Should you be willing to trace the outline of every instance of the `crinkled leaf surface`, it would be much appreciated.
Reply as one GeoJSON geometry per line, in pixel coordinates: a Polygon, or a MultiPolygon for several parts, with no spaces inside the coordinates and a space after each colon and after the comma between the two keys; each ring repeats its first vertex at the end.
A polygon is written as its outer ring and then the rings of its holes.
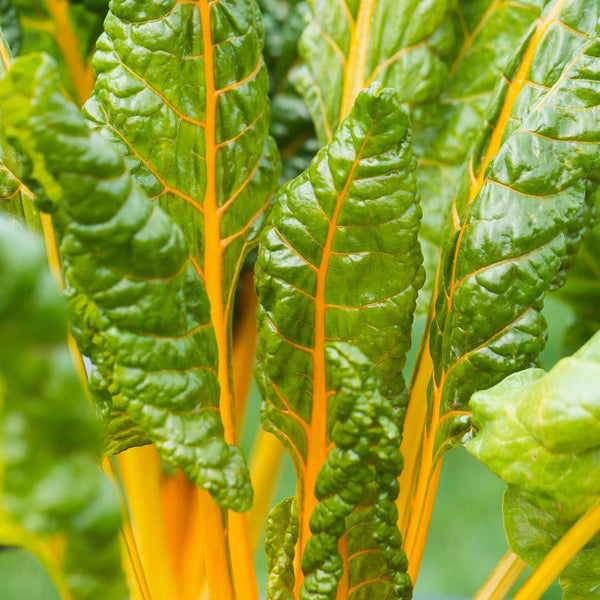
{"type": "MultiPolygon", "coordinates": [[[[491,389],[475,394],[471,400],[473,422],[479,433],[467,446],[468,450],[509,485],[504,498],[504,523],[511,548],[530,565],[536,566],[573,524],[600,496],[600,334],[597,334],[573,356],[562,360],[547,374],[541,369],[531,369],[512,375],[491,389]]],[[[561,576],[561,584],[565,591],[564,598],[571,600],[596,597],[600,586],[600,533],[573,559],[561,576]]]]}
{"type": "Polygon", "coordinates": [[[42,55],[23,58],[11,67],[0,87],[0,106],[4,128],[10,138],[16,138],[34,162],[33,177],[42,183],[57,208],[54,219],[59,231],[66,278],[69,284],[73,331],[83,353],[90,357],[94,366],[90,387],[103,392],[101,408],[104,417],[119,411],[152,441],[168,463],[180,467],[201,487],[207,489],[220,505],[239,510],[248,508],[252,499],[249,477],[240,449],[225,443],[218,407],[219,389],[216,370],[217,350],[208,299],[181,230],[158,205],[152,203],[126,170],[124,157],[110,142],[88,129],[77,108],[62,96],[54,61],[42,55]]]}
{"type": "Polygon", "coordinates": [[[302,92],[313,119],[321,146],[330,140],[341,120],[348,114],[359,91],[376,81],[396,90],[402,102],[425,102],[438,95],[448,74],[447,65],[444,59],[454,40],[452,28],[446,17],[452,2],[445,0],[410,0],[400,3],[396,0],[309,0],[310,21],[300,41],[300,52],[306,64],[297,74],[296,84],[302,92]]]}
{"type": "MultiPolygon", "coordinates": [[[[149,3],[143,0],[114,0],[105,24],[106,33],[100,38],[94,61],[97,74],[96,90],[85,108],[89,120],[102,134],[120,146],[137,183],[182,229],[188,254],[209,299],[218,348],[218,376],[221,389],[220,409],[229,443],[235,440],[235,416],[231,381],[230,330],[237,279],[249,250],[256,245],[279,173],[277,152],[273,140],[268,137],[269,113],[267,73],[262,58],[262,20],[254,0],[232,0],[185,2],[174,0],[149,3]]],[[[210,365],[217,367],[215,359],[206,355],[210,365]]]]}
{"type": "Polygon", "coordinates": [[[74,600],[126,599],[128,595],[122,571],[119,548],[120,508],[115,491],[98,467],[101,441],[99,426],[73,366],[66,341],[67,331],[66,308],[47,267],[42,241],[27,236],[13,221],[0,216],[0,543],[23,546],[35,554],[48,570],[63,595],[74,600]]]}
{"type": "Polygon", "coordinates": [[[274,507],[269,514],[266,527],[265,542],[265,550],[267,561],[267,568],[269,576],[267,587],[267,600],[294,600],[295,575],[294,570],[295,546],[297,542],[299,525],[298,521],[296,501],[294,498],[286,498],[274,507]]]}
{"type": "Polygon", "coordinates": [[[516,49],[521,48],[530,35],[532,26],[550,0],[532,0],[525,2],[513,3],[494,0],[460,0],[450,17],[455,34],[454,51],[448,58],[448,75],[441,93],[433,101],[413,105],[410,111],[414,129],[414,144],[419,163],[417,178],[424,216],[420,234],[427,274],[426,287],[420,293],[418,310],[422,313],[426,312],[431,299],[441,247],[448,237],[448,217],[462,166],[481,127],[481,123],[499,75],[506,73],[516,49]]]}
{"type": "Polygon", "coordinates": [[[310,517],[310,527],[313,535],[307,542],[301,565],[305,577],[299,597],[304,600],[346,597],[354,599],[385,598],[404,599],[412,597],[412,584],[406,570],[408,565],[402,547],[402,540],[396,524],[398,515],[394,502],[398,494],[398,478],[402,469],[402,458],[399,450],[400,432],[393,419],[393,406],[380,395],[373,365],[362,353],[349,344],[339,343],[328,346],[329,385],[336,392],[332,399],[335,423],[331,435],[333,445],[317,477],[315,495],[319,501],[310,517]],[[337,588],[346,567],[348,571],[347,593],[341,595],[337,588]],[[342,557],[338,544],[346,532],[347,564],[342,557]]]}
{"type": "Polygon", "coordinates": [[[417,291],[424,279],[417,235],[421,213],[416,197],[414,174],[415,160],[411,147],[407,115],[394,91],[373,86],[360,94],[352,113],[336,133],[331,143],[317,154],[309,170],[283,188],[277,195],[270,225],[263,235],[256,269],[259,298],[259,379],[264,398],[263,417],[266,428],[276,434],[290,451],[299,476],[298,504],[301,549],[310,535],[308,520],[316,501],[314,490],[317,474],[326,458],[335,420],[331,400],[334,390],[331,370],[336,371],[326,352],[331,343],[349,341],[375,365],[381,393],[391,407],[393,421],[397,426],[401,423],[406,391],[401,372],[410,342],[410,332],[417,291]]]}
{"type": "Polygon", "coordinates": [[[430,446],[434,461],[443,447],[460,439],[469,429],[468,400],[474,391],[490,387],[512,372],[531,366],[545,343],[546,324],[541,312],[545,292],[560,284],[585,233],[594,221],[594,198],[599,160],[600,45],[597,36],[599,6],[591,1],[584,12],[579,4],[558,0],[540,23],[510,81],[503,78],[488,111],[486,128],[470,161],[470,167],[453,209],[455,215],[462,215],[445,249],[430,343],[435,366],[431,411],[430,446]],[[550,54],[546,49],[558,39],[560,52],[550,54]],[[577,26],[588,33],[574,33],[577,26]],[[486,163],[485,153],[494,157],[486,163]]]}

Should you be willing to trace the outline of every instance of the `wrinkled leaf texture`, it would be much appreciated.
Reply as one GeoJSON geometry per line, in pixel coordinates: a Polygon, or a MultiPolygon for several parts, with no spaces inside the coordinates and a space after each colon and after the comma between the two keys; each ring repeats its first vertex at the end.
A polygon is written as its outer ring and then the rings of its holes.
{"type": "MultiPolygon", "coordinates": [[[[303,549],[310,534],[308,522],[315,503],[315,482],[327,480],[327,474],[318,474],[330,448],[335,420],[335,395],[346,382],[335,380],[336,364],[331,362],[330,352],[337,342],[349,342],[375,366],[380,392],[390,411],[390,421],[397,428],[402,420],[406,395],[401,373],[410,340],[410,332],[417,291],[424,281],[417,235],[421,213],[416,194],[414,174],[415,160],[410,144],[409,120],[394,91],[373,86],[361,93],[349,118],[341,125],[330,144],[316,155],[309,170],[278,192],[270,223],[262,237],[256,269],[259,310],[258,380],[263,394],[263,420],[266,428],[277,435],[290,452],[298,474],[299,547],[303,549]]],[[[368,554],[342,559],[350,562],[349,577],[357,585],[348,592],[353,599],[367,598],[372,588],[376,590],[386,558],[372,537],[372,527],[363,528],[362,543],[374,550],[368,554]]],[[[364,489],[365,512],[356,522],[374,520],[373,488],[364,489]]],[[[345,512],[338,512],[337,538],[343,533],[345,512]]],[[[390,534],[388,542],[397,544],[396,551],[402,557],[399,541],[390,534]]],[[[393,530],[397,516],[392,502],[390,522],[393,530]]],[[[396,480],[389,496],[397,495],[396,480]]]]}
{"type": "Polygon", "coordinates": [[[55,205],[54,221],[59,231],[70,305],[72,330],[82,350],[92,360],[91,389],[105,390],[100,406],[102,417],[119,410],[156,445],[165,461],[180,468],[201,487],[208,490],[221,505],[239,510],[247,509],[251,502],[250,479],[240,449],[225,443],[218,408],[218,383],[215,368],[217,350],[208,300],[181,230],[157,204],[153,204],[133,180],[118,149],[88,128],[76,107],[63,97],[55,63],[45,55],[31,55],[14,63],[0,86],[0,105],[3,127],[9,138],[17,139],[34,163],[33,178],[40,182],[55,205]]]}
{"type": "Polygon", "coordinates": [[[474,391],[490,387],[511,373],[533,365],[546,341],[546,323],[541,312],[546,291],[560,286],[582,240],[595,220],[595,191],[600,155],[598,151],[598,99],[600,68],[597,37],[599,7],[596,1],[582,2],[559,0],[548,7],[537,28],[497,86],[487,112],[484,130],[478,139],[453,205],[455,226],[444,251],[430,345],[435,367],[431,409],[435,423],[428,434],[433,437],[433,458],[468,435],[470,427],[468,400],[474,391]]]}

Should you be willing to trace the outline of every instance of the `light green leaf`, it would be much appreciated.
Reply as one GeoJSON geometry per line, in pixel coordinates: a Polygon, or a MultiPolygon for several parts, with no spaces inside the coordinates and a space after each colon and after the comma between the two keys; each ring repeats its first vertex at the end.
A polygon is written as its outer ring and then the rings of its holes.
{"type": "Polygon", "coordinates": [[[126,599],[128,595],[121,566],[119,547],[120,509],[115,491],[98,467],[101,441],[98,423],[73,366],[66,341],[67,331],[66,308],[47,268],[43,244],[25,234],[15,223],[0,216],[0,544],[23,546],[35,554],[46,568],[64,597],[75,600],[126,599]]]}
{"type": "Polygon", "coordinates": [[[308,171],[281,189],[276,199],[271,222],[262,237],[256,271],[259,300],[259,380],[263,395],[263,419],[266,428],[276,434],[291,452],[299,479],[298,511],[300,523],[300,548],[304,548],[310,534],[309,517],[318,500],[314,495],[318,472],[326,458],[334,425],[333,378],[336,368],[328,357],[328,347],[337,342],[350,342],[375,366],[381,393],[390,407],[393,424],[401,426],[406,398],[402,369],[408,347],[417,291],[424,281],[417,235],[421,213],[416,194],[414,174],[415,160],[410,144],[408,117],[394,91],[373,86],[360,94],[352,112],[336,133],[331,143],[319,152],[308,171]]]}
{"type": "MultiPolygon", "coordinates": [[[[473,412],[473,423],[480,433],[467,445],[468,450],[509,485],[504,500],[505,527],[511,548],[531,566],[537,566],[552,547],[600,496],[600,334],[597,334],[573,356],[562,360],[547,374],[539,369],[532,369],[512,375],[491,389],[474,395],[470,402],[473,412]]],[[[574,559],[563,573],[561,583],[565,591],[565,599],[594,598],[600,586],[600,535],[597,535],[574,559]]]]}
{"type": "Polygon", "coordinates": [[[154,443],[169,464],[181,467],[192,480],[209,491],[220,505],[242,511],[249,507],[252,496],[247,468],[239,448],[225,444],[218,406],[219,386],[215,369],[217,353],[208,300],[180,228],[159,207],[149,201],[127,171],[123,157],[113,145],[87,127],[77,108],[62,96],[56,67],[50,58],[38,55],[21,59],[13,65],[0,86],[0,106],[4,128],[9,138],[18,140],[34,163],[33,177],[43,184],[47,194],[56,204],[55,222],[60,235],[74,334],[83,353],[92,359],[91,389],[105,391],[101,413],[106,420],[113,412],[123,412],[154,443]]]}
{"type": "Polygon", "coordinates": [[[269,577],[267,587],[267,600],[294,600],[294,589],[295,583],[294,566],[295,548],[298,537],[298,527],[299,527],[296,502],[294,498],[286,498],[274,507],[269,514],[266,527],[265,550],[269,577]]]}

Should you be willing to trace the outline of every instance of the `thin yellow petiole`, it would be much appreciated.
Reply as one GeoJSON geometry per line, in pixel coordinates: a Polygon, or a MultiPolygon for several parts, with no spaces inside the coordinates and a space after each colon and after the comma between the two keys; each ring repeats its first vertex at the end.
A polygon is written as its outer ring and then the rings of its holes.
{"type": "Polygon", "coordinates": [[[517,555],[510,550],[508,550],[494,569],[486,581],[474,596],[472,600],[503,600],[514,585],[527,566],[517,555]]]}
{"type": "Polygon", "coordinates": [[[533,573],[514,595],[512,600],[538,600],[550,585],[560,574],[574,557],[600,530],[600,498],[592,506],[572,527],[567,533],[552,549],[533,573]]]}

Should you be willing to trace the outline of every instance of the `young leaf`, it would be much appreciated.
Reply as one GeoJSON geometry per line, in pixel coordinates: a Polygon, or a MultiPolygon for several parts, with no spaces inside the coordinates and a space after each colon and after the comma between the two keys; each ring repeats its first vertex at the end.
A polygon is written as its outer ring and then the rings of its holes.
{"type": "Polygon", "coordinates": [[[305,578],[300,595],[301,600],[348,598],[381,598],[408,599],[412,598],[412,584],[406,572],[407,564],[397,526],[397,512],[394,502],[398,493],[397,478],[403,468],[400,452],[400,432],[393,420],[393,406],[380,395],[374,367],[362,353],[349,344],[339,343],[327,346],[328,387],[335,392],[332,398],[333,412],[332,446],[317,477],[315,495],[319,501],[310,517],[310,526],[313,536],[308,539],[302,559],[302,568],[305,578]],[[347,532],[347,567],[338,548],[339,540],[347,532]],[[345,568],[349,569],[347,588],[342,593],[337,589],[345,568]],[[356,515],[351,524],[345,524],[360,505],[360,516],[356,515]],[[366,517],[370,518],[370,528],[358,528],[366,522],[366,517]]]}
{"type": "Polygon", "coordinates": [[[306,64],[297,74],[296,84],[302,93],[312,116],[321,146],[330,141],[339,123],[350,111],[357,95],[362,89],[377,81],[396,90],[402,102],[425,102],[437,96],[447,75],[447,67],[442,57],[452,43],[452,30],[446,18],[451,2],[447,0],[411,0],[400,3],[395,0],[309,0],[310,21],[301,39],[299,50],[306,64]]]}
{"type": "Polygon", "coordinates": [[[218,407],[219,389],[215,367],[217,351],[208,300],[180,228],[158,207],[152,204],[132,179],[117,148],[88,129],[77,108],[62,97],[57,70],[52,60],[42,55],[22,58],[11,67],[0,87],[3,126],[9,138],[18,140],[34,163],[33,178],[42,182],[49,197],[57,204],[55,220],[59,226],[66,278],[69,283],[73,331],[82,351],[92,359],[91,387],[104,391],[103,416],[120,411],[157,446],[166,462],[183,468],[188,476],[224,506],[245,511],[251,503],[250,479],[240,449],[225,443],[218,407]]]}
{"type": "Polygon", "coordinates": [[[293,566],[299,527],[296,502],[294,498],[286,498],[271,509],[267,522],[265,538],[265,550],[267,561],[268,580],[267,589],[267,600],[294,600],[295,579],[293,566]]]}
{"type": "Polygon", "coordinates": [[[149,3],[144,0],[114,0],[105,24],[106,33],[100,38],[94,62],[97,73],[96,89],[85,109],[88,117],[102,134],[119,145],[139,186],[182,228],[188,252],[208,297],[218,350],[219,405],[228,443],[235,443],[236,429],[231,367],[231,323],[236,285],[245,258],[258,239],[278,176],[278,156],[272,139],[268,137],[269,117],[267,73],[261,57],[263,25],[255,1],[235,0],[149,3]]]}
{"type": "Polygon", "coordinates": [[[417,235],[421,213],[416,196],[414,176],[415,160],[411,147],[407,115],[394,91],[373,86],[361,93],[351,114],[339,128],[329,146],[320,151],[308,171],[282,189],[277,196],[270,225],[263,235],[256,269],[259,298],[259,379],[263,395],[263,419],[266,428],[276,434],[290,451],[298,474],[299,549],[303,549],[310,534],[309,519],[316,502],[315,487],[318,473],[326,458],[335,420],[331,405],[333,392],[327,346],[336,341],[349,341],[375,365],[382,395],[391,406],[394,424],[401,425],[406,390],[401,373],[408,347],[416,294],[424,279],[417,235]]]}
{"type": "MultiPolygon", "coordinates": [[[[532,369],[512,375],[491,389],[475,394],[471,400],[473,423],[480,433],[467,445],[468,450],[508,484],[503,506],[505,526],[511,549],[534,568],[569,529],[600,497],[600,333],[572,356],[562,360],[547,374],[541,369],[532,369]]],[[[600,585],[600,534],[575,556],[561,577],[566,599],[592,598],[600,585]]]]}
{"type": "Polygon", "coordinates": [[[128,596],[121,567],[119,547],[120,509],[115,492],[98,467],[101,439],[98,424],[73,366],[66,341],[67,331],[66,308],[48,270],[42,243],[26,235],[14,222],[0,216],[0,543],[23,546],[35,554],[46,568],[63,597],[77,600],[124,599],[128,596]]]}

